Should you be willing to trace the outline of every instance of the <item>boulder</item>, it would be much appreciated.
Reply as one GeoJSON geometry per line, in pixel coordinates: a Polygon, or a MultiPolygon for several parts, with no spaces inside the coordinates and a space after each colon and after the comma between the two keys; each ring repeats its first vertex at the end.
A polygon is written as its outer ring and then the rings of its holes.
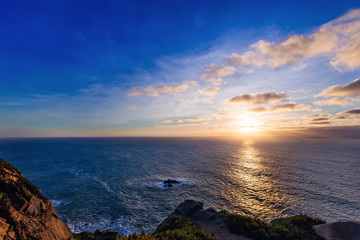
{"type": "Polygon", "coordinates": [[[193,214],[203,209],[203,205],[205,205],[201,202],[199,202],[192,200],[186,200],[178,206],[175,210],[174,214],[178,216],[189,217],[193,215],[193,214]]]}

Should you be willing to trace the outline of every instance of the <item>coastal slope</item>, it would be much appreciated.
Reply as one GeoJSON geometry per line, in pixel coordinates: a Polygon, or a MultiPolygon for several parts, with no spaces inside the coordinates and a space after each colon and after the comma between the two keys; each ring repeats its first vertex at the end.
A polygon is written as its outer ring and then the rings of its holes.
{"type": "Polygon", "coordinates": [[[52,205],[50,201],[45,198],[41,193],[40,189],[36,187],[28,180],[24,178],[20,170],[0,158],[0,239],[4,239],[8,240],[15,239],[30,239],[53,240],[58,240],[71,238],[72,234],[67,226],[59,219],[58,214],[52,205]]]}

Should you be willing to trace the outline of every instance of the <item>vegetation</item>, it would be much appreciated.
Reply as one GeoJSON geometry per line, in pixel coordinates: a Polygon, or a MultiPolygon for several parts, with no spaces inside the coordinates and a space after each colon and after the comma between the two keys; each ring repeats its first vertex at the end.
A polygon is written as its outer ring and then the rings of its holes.
{"type": "Polygon", "coordinates": [[[149,234],[141,233],[143,234],[135,234],[128,236],[124,236],[117,238],[120,240],[169,240],[167,239],[176,240],[215,240],[212,236],[201,229],[194,224],[190,222],[189,218],[179,217],[173,217],[169,222],[159,227],[155,233],[149,234]]]}
{"type": "Polygon", "coordinates": [[[237,215],[232,214],[228,214],[227,225],[230,231],[236,234],[245,235],[255,240],[290,240],[313,239],[319,239],[312,228],[312,226],[325,223],[322,219],[312,218],[306,215],[299,215],[281,220],[274,221],[269,224],[266,224],[262,221],[260,219],[237,215]]]}
{"type": "Polygon", "coordinates": [[[12,165],[1,158],[0,159],[0,169],[3,168],[5,168],[12,171],[13,172],[17,172],[15,173],[21,174],[20,170],[16,168],[12,165]]]}

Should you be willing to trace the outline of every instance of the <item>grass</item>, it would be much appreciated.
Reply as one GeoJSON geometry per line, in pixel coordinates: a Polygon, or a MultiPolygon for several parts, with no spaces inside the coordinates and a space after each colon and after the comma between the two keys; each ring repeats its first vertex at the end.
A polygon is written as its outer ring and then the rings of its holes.
{"type": "Polygon", "coordinates": [[[136,233],[129,236],[122,236],[117,239],[120,240],[177,240],[215,240],[212,236],[201,229],[194,224],[190,222],[189,218],[179,217],[173,217],[169,222],[161,226],[156,232],[149,234],[142,233],[141,235],[136,233]]]}
{"type": "Polygon", "coordinates": [[[245,235],[254,240],[292,240],[313,239],[317,239],[317,236],[312,228],[312,226],[325,223],[326,222],[322,220],[317,218],[312,218],[306,215],[299,215],[287,218],[282,220],[274,221],[269,224],[265,223],[259,219],[255,218],[231,214],[228,214],[227,225],[230,231],[236,234],[245,235]]]}

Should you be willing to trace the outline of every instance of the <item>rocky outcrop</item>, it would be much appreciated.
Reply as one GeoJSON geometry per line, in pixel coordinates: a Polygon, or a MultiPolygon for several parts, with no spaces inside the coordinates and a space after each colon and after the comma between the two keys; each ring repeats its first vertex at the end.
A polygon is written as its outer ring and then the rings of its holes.
{"type": "Polygon", "coordinates": [[[15,239],[27,239],[58,240],[72,238],[72,234],[67,226],[59,219],[56,211],[53,207],[50,201],[45,198],[41,193],[40,189],[34,186],[30,181],[23,177],[22,172],[0,158],[0,239],[4,239],[8,240],[15,239]]]}
{"type": "Polygon", "coordinates": [[[211,208],[205,209],[203,207],[204,203],[191,200],[186,200],[178,206],[173,213],[168,216],[159,226],[158,229],[163,225],[169,222],[175,216],[185,217],[189,218],[191,222],[195,224],[213,236],[218,240],[246,240],[250,238],[245,237],[247,236],[234,234],[230,232],[226,225],[226,215],[215,210],[211,208]]]}
{"type": "Polygon", "coordinates": [[[170,179],[168,179],[164,181],[163,180],[164,186],[165,187],[169,188],[175,186],[172,184],[180,184],[181,182],[182,181],[178,181],[174,179],[168,178],[170,179]]]}
{"type": "Polygon", "coordinates": [[[360,222],[352,221],[348,222],[340,222],[328,223],[315,226],[314,227],[314,231],[315,229],[316,233],[327,240],[360,240],[360,222]]]}

